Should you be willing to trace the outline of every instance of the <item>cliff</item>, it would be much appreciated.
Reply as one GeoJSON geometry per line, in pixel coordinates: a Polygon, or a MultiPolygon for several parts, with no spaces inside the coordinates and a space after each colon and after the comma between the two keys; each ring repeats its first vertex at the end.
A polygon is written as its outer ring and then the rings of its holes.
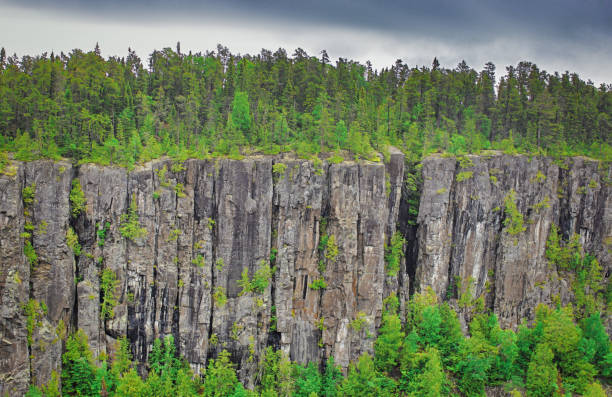
{"type": "Polygon", "coordinates": [[[137,361],[145,362],[154,339],[173,333],[179,351],[196,371],[223,349],[230,351],[243,382],[252,382],[257,363],[268,344],[284,350],[292,360],[304,363],[333,356],[343,368],[363,352],[372,350],[385,296],[395,292],[403,303],[411,293],[431,286],[441,299],[449,299],[467,323],[472,309],[458,300],[467,289],[498,315],[502,326],[515,327],[522,318],[532,319],[537,303],[572,300],[570,281],[546,262],[545,249],[551,225],[558,225],[564,237],[578,233],[585,248],[597,256],[607,278],[611,274],[612,212],[612,169],[579,157],[560,165],[547,158],[502,155],[470,156],[460,160],[433,155],[422,162],[421,199],[415,226],[405,186],[404,156],[393,149],[389,161],[333,164],[289,158],[253,157],[242,160],[189,160],[181,164],[162,159],[129,172],[121,168],[42,161],[12,164],[0,177],[0,394],[26,392],[28,383],[43,384],[61,367],[62,346],[66,334],[80,328],[86,333],[95,355],[112,352],[116,339],[126,334],[137,361]],[[385,248],[396,229],[407,239],[398,275],[390,274],[385,269],[385,248]],[[509,196],[524,219],[524,230],[511,234],[504,222],[508,217],[504,210],[509,196]],[[73,181],[78,180],[87,205],[75,217],[70,198],[73,181]],[[67,236],[73,229],[82,249],[77,257],[67,236]],[[117,303],[108,307],[108,290],[117,303]],[[350,326],[358,318],[363,327],[350,326]]]}

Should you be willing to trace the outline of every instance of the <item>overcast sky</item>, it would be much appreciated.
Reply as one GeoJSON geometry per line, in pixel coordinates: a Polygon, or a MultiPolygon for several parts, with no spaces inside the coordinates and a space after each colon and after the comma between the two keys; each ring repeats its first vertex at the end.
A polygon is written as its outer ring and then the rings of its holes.
{"type": "Polygon", "coordinates": [[[494,62],[501,74],[505,66],[528,59],[549,72],[569,70],[597,83],[612,83],[612,0],[487,0],[422,0],[418,1],[382,0],[373,1],[353,0],[216,0],[212,1],[196,0],[0,0],[0,44],[10,53],[35,55],[46,51],[67,52],[74,48],[92,49],[98,41],[104,55],[126,55],[128,46],[134,49],[144,60],[152,50],[175,45],[180,40],[183,52],[213,50],[219,42],[235,53],[257,53],[263,48],[274,50],[281,46],[291,54],[298,46],[315,55],[325,48],[333,60],[339,57],[354,59],[363,62],[370,60],[376,68],[390,66],[398,57],[410,65],[430,65],[435,55],[444,67],[455,67],[462,59],[479,71],[488,60],[494,62]]]}

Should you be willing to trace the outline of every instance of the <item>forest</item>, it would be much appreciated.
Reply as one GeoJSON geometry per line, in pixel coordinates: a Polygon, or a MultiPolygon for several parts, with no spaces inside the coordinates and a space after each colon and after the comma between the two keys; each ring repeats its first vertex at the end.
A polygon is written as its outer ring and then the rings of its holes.
{"type": "Polygon", "coordinates": [[[0,145],[5,163],[9,151],[19,160],[70,158],[76,163],[92,162],[130,167],[166,155],[176,158],[219,156],[237,157],[256,153],[273,154],[291,151],[304,158],[324,152],[335,152],[349,158],[375,159],[374,151],[383,152],[388,144],[401,148],[413,164],[432,152],[475,153],[489,149],[554,156],[582,155],[604,160],[612,159],[612,86],[608,84],[595,85],[570,72],[549,74],[528,61],[506,67],[504,75],[496,75],[496,66],[489,62],[479,72],[462,62],[453,69],[442,68],[436,58],[430,67],[411,67],[399,60],[388,68],[374,71],[371,65],[341,58],[333,65],[326,51],[312,57],[299,47],[290,57],[283,48],[273,52],[263,49],[259,55],[237,55],[220,45],[213,51],[184,54],[177,43],[176,49],[167,48],[154,52],[144,61],[131,49],[126,57],[102,58],[99,46],[88,52],[76,49],[69,53],[17,57],[0,50],[0,145]]]}

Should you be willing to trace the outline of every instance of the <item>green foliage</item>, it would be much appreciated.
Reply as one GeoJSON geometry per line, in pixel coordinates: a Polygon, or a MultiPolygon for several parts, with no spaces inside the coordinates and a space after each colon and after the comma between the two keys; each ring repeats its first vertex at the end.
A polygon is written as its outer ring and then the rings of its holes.
{"type": "Polygon", "coordinates": [[[130,351],[129,342],[126,337],[122,337],[117,340],[115,347],[115,351],[110,372],[113,374],[114,378],[118,380],[120,378],[126,375],[131,370],[133,365],[132,360],[132,356],[130,351]]]}
{"type": "Polygon", "coordinates": [[[123,214],[120,219],[121,223],[119,230],[122,236],[131,240],[134,240],[145,237],[147,234],[147,229],[140,226],[138,212],[137,204],[135,195],[133,195],[131,202],[130,207],[127,214],[123,214]]]}
{"type": "Polygon", "coordinates": [[[411,395],[426,396],[431,397],[448,395],[448,383],[439,352],[434,348],[427,348],[424,352],[418,353],[412,353],[409,364],[405,364],[400,381],[400,390],[408,393],[411,395]]]}
{"type": "Polygon", "coordinates": [[[96,373],[97,369],[94,364],[93,355],[89,349],[87,336],[82,330],[78,330],[75,334],[69,336],[66,342],[66,350],[62,357],[62,393],[69,395],[95,396],[99,395],[101,386],[97,379],[96,373]]]}
{"type": "Polygon", "coordinates": [[[328,163],[331,164],[339,164],[343,162],[344,162],[344,158],[340,155],[338,153],[334,153],[332,156],[327,159],[328,163]]]}
{"type": "Polygon", "coordinates": [[[78,235],[77,235],[72,227],[67,228],[66,237],[66,241],[68,246],[73,252],[75,256],[80,256],[81,254],[81,245],[79,244],[78,235]]]}
{"type": "Polygon", "coordinates": [[[100,314],[102,320],[110,319],[114,318],[114,307],[118,304],[117,297],[117,289],[119,286],[119,280],[117,280],[115,272],[110,269],[106,268],[102,270],[100,280],[100,291],[101,295],[100,314]]]}
{"type": "Polygon", "coordinates": [[[202,268],[205,266],[205,262],[204,257],[200,254],[198,254],[192,261],[192,263],[200,268],[202,268]]]}
{"type": "Polygon", "coordinates": [[[538,171],[536,175],[532,180],[532,182],[544,183],[546,179],[546,175],[544,174],[539,170],[538,171]]]}
{"type": "Polygon", "coordinates": [[[299,365],[295,365],[295,382],[293,395],[297,397],[310,397],[314,392],[317,396],[320,391],[322,386],[321,376],[316,366],[311,361],[305,368],[299,365]]]}
{"type": "Polygon", "coordinates": [[[216,286],[213,293],[213,299],[215,303],[215,305],[219,307],[220,308],[224,307],[227,302],[227,300],[226,291],[224,287],[220,286],[216,286]]]}
{"type": "Polygon", "coordinates": [[[390,245],[386,247],[386,256],[385,254],[387,276],[397,276],[400,269],[400,265],[401,259],[404,255],[403,247],[405,243],[405,239],[399,231],[396,231],[392,236],[390,241],[390,245]]]}
{"type": "Polygon", "coordinates": [[[420,192],[419,188],[422,178],[422,174],[420,171],[421,166],[420,164],[414,167],[406,167],[404,174],[405,182],[405,189],[407,194],[408,212],[408,216],[407,223],[412,226],[416,225],[416,221],[418,216],[418,212],[420,203],[420,192]]]}
{"type": "Polygon", "coordinates": [[[204,381],[204,391],[203,396],[208,397],[224,397],[232,395],[238,384],[238,382],[235,371],[231,362],[229,352],[223,350],[216,359],[211,359],[209,363],[204,381]]]}
{"type": "Polygon", "coordinates": [[[182,230],[178,229],[172,229],[169,234],[168,238],[167,239],[168,242],[173,241],[177,241],[181,234],[182,234],[182,230]]]}
{"type": "Polygon", "coordinates": [[[550,208],[550,201],[548,197],[546,197],[540,202],[536,203],[533,207],[533,208],[536,213],[539,213],[542,209],[546,208],[550,208]]]}
{"type": "Polygon", "coordinates": [[[350,322],[349,326],[356,332],[360,332],[368,323],[368,321],[365,313],[360,311],[361,312],[358,312],[355,318],[350,322]]]}
{"type": "Polygon", "coordinates": [[[329,397],[336,397],[338,395],[338,387],[343,378],[342,373],[339,368],[335,365],[333,357],[330,357],[326,363],[324,372],[320,373],[315,365],[311,362],[305,367],[298,364],[294,364],[293,376],[294,380],[292,396],[301,397],[308,397],[313,395],[329,397]]]}
{"type": "Polygon", "coordinates": [[[335,262],[338,254],[338,247],[336,243],[336,239],[334,235],[330,235],[327,239],[325,246],[325,254],[324,254],[326,259],[331,262],[335,262]]]}
{"type": "Polygon", "coordinates": [[[459,172],[456,176],[456,181],[459,182],[460,182],[471,179],[473,175],[473,171],[465,171],[463,172],[459,172]]]}
{"type": "Polygon", "coordinates": [[[250,112],[249,101],[248,94],[243,91],[236,91],[234,97],[232,104],[231,119],[231,125],[234,130],[242,134],[246,134],[250,131],[251,127],[252,120],[250,112]]]}
{"type": "Polygon", "coordinates": [[[69,197],[71,206],[71,214],[73,218],[76,218],[79,214],[85,210],[86,204],[86,199],[81,187],[80,182],[77,178],[72,181],[72,186],[69,197]]]}
{"type": "Polygon", "coordinates": [[[176,194],[178,198],[182,198],[186,197],[186,194],[184,192],[184,187],[182,183],[176,183],[176,184],[174,187],[175,194],[176,194]]]}
{"type": "Polygon", "coordinates": [[[46,313],[47,309],[44,302],[40,302],[34,299],[30,299],[26,305],[23,308],[26,318],[27,340],[28,346],[31,346],[33,342],[33,336],[35,328],[41,325],[41,320],[46,313]]]}
{"type": "Polygon", "coordinates": [[[378,337],[374,345],[375,353],[374,361],[377,370],[384,372],[390,372],[398,363],[399,356],[405,334],[402,332],[401,321],[398,315],[393,313],[387,313],[383,315],[381,326],[378,331],[378,337]]]}
{"type": "Polygon", "coordinates": [[[585,391],[583,394],[584,397],[605,397],[607,396],[606,392],[600,384],[596,382],[594,382],[586,387],[585,391]]]}
{"type": "Polygon", "coordinates": [[[98,242],[98,246],[103,247],[105,243],[105,240],[109,231],[110,231],[110,222],[106,221],[107,222],[104,222],[103,226],[98,224],[96,233],[98,242]]]}
{"type": "Polygon", "coordinates": [[[275,163],[272,167],[272,171],[275,176],[276,181],[283,179],[281,178],[284,178],[286,172],[287,166],[285,163],[275,163]]]}
{"type": "Polygon", "coordinates": [[[610,343],[610,339],[607,333],[599,313],[596,313],[582,320],[581,325],[584,339],[581,343],[581,348],[585,353],[590,362],[594,363],[598,369],[600,374],[607,377],[612,377],[612,350],[610,343]]]}
{"type": "Polygon", "coordinates": [[[31,267],[35,267],[38,263],[38,256],[31,242],[32,241],[26,240],[28,241],[25,241],[23,250],[25,255],[29,262],[31,267]]]}
{"type": "Polygon", "coordinates": [[[528,396],[539,397],[559,396],[559,388],[557,382],[558,374],[556,366],[553,360],[553,353],[547,344],[538,344],[528,368],[526,385],[528,396]]]}
{"type": "Polygon", "coordinates": [[[30,206],[34,203],[35,199],[36,186],[37,185],[34,184],[27,186],[22,189],[22,200],[23,204],[26,208],[30,206]]]}
{"type": "MultiPolygon", "coordinates": [[[[575,323],[571,308],[552,308],[542,305],[537,309],[535,320],[531,328],[521,324],[517,333],[501,329],[494,314],[476,314],[469,325],[469,338],[462,333],[457,314],[447,303],[439,304],[431,289],[414,294],[407,307],[405,328],[398,317],[399,300],[392,294],[384,302],[382,322],[374,345],[375,357],[363,354],[356,363],[350,363],[346,379],[330,357],[322,371],[312,362],[305,366],[291,363],[282,352],[267,348],[259,364],[254,391],[246,390],[238,380],[228,352],[222,351],[216,359],[211,359],[201,381],[194,377],[184,359],[178,356],[172,335],[155,340],[149,358],[149,376],[141,379],[132,364],[128,341],[123,337],[118,343],[109,371],[104,361],[96,365],[83,332],[79,331],[68,338],[63,359],[62,387],[65,395],[101,395],[103,388],[109,395],[126,396],[270,396],[378,396],[413,395],[417,396],[484,395],[485,386],[500,386],[518,396],[523,389],[527,396],[551,396],[569,393],[591,396],[606,395],[594,376],[610,376],[612,358],[609,339],[599,313],[582,320],[580,326],[575,323]]],[[[31,388],[28,396],[57,395],[58,386],[52,381],[41,389],[31,388]]],[[[44,306],[33,301],[26,310],[36,325],[44,313],[44,306]]],[[[365,315],[357,314],[355,329],[365,326],[365,315]]],[[[235,322],[230,335],[238,339],[242,327],[235,322]]],[[[210,339],[211,345],[218,345],[218,338],[213,334],[210,339]]],[[[321,331],[326,329],[322,318],[316,325],[321,331]]],[[[252,341],[248,350],[255,350],[252,341]]]]}
{"type": "Polygon", "coordinates": [[[558,229],[555,225],[552,224],[546,246],[546,256],[549,262],[557,267],[559,271],[568,272],[572,279],[572,290],[574,294],[574,303],[580,318],[590,316],[605,307],[605,292],[602,283],[603,276],[601,266],[595,257],[585,252],[580,243],[580,237],[577,235],[572,236],[568,242],[563,241],[558,229]]]}
{"type": "Polygon", "coordinates": [[[175,379],[178,371],[182,368],[181,362],[178,358],[175,346],[173,335],[168,335],[161,339],[155,339],[149,358],[149,365],[152,371],[156,372],[161,378],[175,379]]]}
{"type": "Polygon", "coordinates": [[[327,284],[324,278],[314,279],[313,281],[309,286],[309,288],[315,290],[319,290],[327,288],[327,284]]]}
{"type": "MultiPolygon", "coordinates": [[[[505,68],[505,75],[496,77],[492,63],[479,72],[462,63],[456,67],[412,67],[401,62],[376,71],[354,60],[341,59],[334,66],[300,50],[289,56],[281,49],[273,55],[266,51],[252,55],[231,54],[228,49],[191,54],[166,48],[143,57],[150,62],[146,66],[133,51],[125,57],[102,58],[97,51],[76,50],[63,57],[27,56],[27,62],[9,61],[0,71],[0,153],[13,152],[16,160],[69,157],[77,163],[90,162],[128,167],[167,155],[173,159],[172,172],[181,172],[186,157],[205,158],[211,153],[239,158],[241,152],[275,154],[292,149],[301,156],[336,150],[350,151],[359,158],[374,160],[373,149],[383,151],[390,144],[403,149],[412,163],[428,153],[446,151],[460,156],[493,147],[509,154],[522,152],[563,156],[580,154],[606,160],[612,158],[609,94],[606,84],[596,87],[568,72],[548,74],[529,61],[505,68]]],[[[6,170],[7,157],[0,156],[0,169],[6,170]]]]}
{"type": "Polygon", "coordinates": [[[238,295],[241,296],[247,293],[252,292],[256,294],[260,294],[264,293],[276,269],[271,267],[263,260],[254,274],[252,279],[249,279],[249,274],[247,266],[244,268],[241,275],[241,279],[237,281],[242,290],[238,295]]]}
{"type": "Polygon", "coordinates": [[[149,389],[145,384],[145,383],[140,377],[135,369],[131,368],[121,379],[116,391],[116,396],[120,397],[143,396],[148,395],[149,389]]]}
{"type": "Polygon", "coordinates": [[[506,228],[506,230],[510,235],[515,236],[525,231],[527,226],[524,226],[524,221],[523,216],[518,210],[516,203],[516,192],[512,189],[509,194],[505,198],[504,203],[505,217],[503,223],[506,228]]]}
{"type": "Polygon", "coordinates": [[[348,375],[340,387],[339,396],[354,397],[359,397],[366,396],[371,397],[387,395],[394,395],[396,388],[396,382],[392,379],[381,374],[376,370],[374,362],[371,356],[365,353],[360,356],[357,365],[349,365],[348,375]]]}

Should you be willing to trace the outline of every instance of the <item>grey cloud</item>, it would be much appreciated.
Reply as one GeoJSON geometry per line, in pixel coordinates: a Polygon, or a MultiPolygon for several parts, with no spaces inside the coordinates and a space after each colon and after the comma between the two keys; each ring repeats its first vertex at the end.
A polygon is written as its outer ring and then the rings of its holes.
{"type": "Polygon", "coordinates": [[[452,40],[458,39],[485,40],[502,33],[537,34],[561,38],[579,38],[593,33],[612,36],[612,2],[605,0],[557,0],[553,2],[540,0],[489,1],[471,0],[402,1],[392,0],[365,1],[361,0],[316,0],[304,1],[260,0],[211,0],[207,1],[189,0],[134,0],[130,1],[114,0],[99,1],[75,0],[10,0],[7,2],[24,7],[45,8],[119,19],[150,18],[157,20],[181,18],[194,21],[206,17],[218,15],[234,15],[263,18],[270,22],[276,21],[347,26],[395,32],[399,34],[408,33],[434,37],[445,37],[452,40]]]}
{"type": "Polygon", "coordinates": [[[183,50],[205,51],[222,42],[235,52],[256,53],[262,48],[274,49],[283,46],[290,53],[299,46],[314,54],[325,48],[332,58],[338,57],[351,58],[363,62],[370,59],[377,68],[388,66],[400,57],[411,66],[430,64],[435,55],[444,66],[453,67],[463,59],[477,69],[490,60],[497,64],[501,74],[504,66],[528,59],[549,71],[576,71],[584,78],[591,78],[597,82],[612,81],[612,55],[608,48],[612,40],[612,3],[608,0],[557,0],[553,2],[540,0],[489,1],[473,0],[398,1],[330,0],[293,1],[269,0],[213,0],[207,1],[185,0],[112,0],[100,1],[66,0],[0,0],[0,44],[17,53],[38,53],[52,49],[91,48],[98,40],[105,55],[124,54],[129,45],[143,57],[155,48],[170,46],[181,40],[183,50]],[[36,34],[28,26],[33,26],[46,34],[36,34]]]}

